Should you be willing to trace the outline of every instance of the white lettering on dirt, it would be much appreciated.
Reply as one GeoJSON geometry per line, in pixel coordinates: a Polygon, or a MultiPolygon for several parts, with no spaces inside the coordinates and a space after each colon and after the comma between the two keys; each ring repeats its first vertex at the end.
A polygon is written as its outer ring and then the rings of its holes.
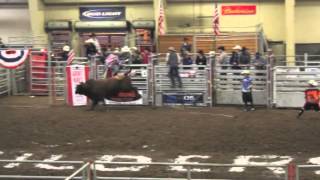
{"type": "MultiPolygon", "coordinates": [[[[269,155],[262,155],[260,156],[239,156],[235,159],[233,164],[240,165],[286,165],[292,161],[294,159],[289,156],[285,156],[269,155]]],[[[285,172],[285,170],[281,167],[266,167],[270,170],[275,174],[284,174],[285,172]]],[[[229,172],[243,172],[245,169],[245,167],[233,167],[229,169],[229,172]]]]}
{"type": "MultiPolygon", "coordinates": [[[[309,163],[316,165],[320,165],[320,157],[314,157],[316,158],[311,158],[308,160],[308,164],[309,163]]],[[[320,170],[316,171],[315,170],[315,174],[320,175],[320,170]]]]}
{"type": "MultiPolygon", "coordinates": [[[[199,162],[193,161],[189,161],[192,159],[209,159],[210,157],[211,156],[194,155],[189,155],[187,156],[177,156],[179,157],[174,160],[174,163],[181,164],[199,164],[199,162]]],[[[170,170],[175,171],[184,172],[188,169],[182,166],[172,166],[171,165],[170,170]]],[[[210,172],[210,169],[206,168],[190,168],[190,171],[195,172],[210,172]]]]}
{"type": "Polygon", "coordinates": [[[4,154],[4,152],[0,151],[0,155],[4,154]]]}
{"type": "MultiPolygon", "coordinates": [[[[71,166],[54,166],[49,164],[39,163],[40,164],[36,164],[35,167],[42,169],[53,170],[70,170],[74,169],[74,167],[70,165],[71,166]]],[[[56,161],[62,158],[64,156],[62,155],[51,155],[51,157],[42,161],[47,162],[51,162],[56,161]]]]}
{"type": "MultiPolygon", "coordinates": [[[[32,153],[24,153],[24,154],[16,158],[15,160],[20,161],[26,160],[27,159],[33,155],[32,153]]],[[[7,168],[12,168],[17,167],[21,164],[19,163],[10,163],[2,167],[7,168]]]]}
{"type": "MultiPolygon", "coordinates": [[[[148,157],[144,156],[139,156],[121,155],[104,155],[98,159],[98,161],[109,162],[124,162],[123,159],[126,162],[132,162],[133,159],[134,161],[134,163],[151,163],[152,161],[152,159],[148,157]],[[121,159],[123,160],[121,161],[116,161],[119,160],[121,159]]],[[[96,170],[101,171],[139,171],[144,168],[148,167],[150,166],[144,165],[139,166],[131,165],[118,165],[122,167],[108,168],[104,166],[106,165],[102,164],[96,164],[96,170]]]]}

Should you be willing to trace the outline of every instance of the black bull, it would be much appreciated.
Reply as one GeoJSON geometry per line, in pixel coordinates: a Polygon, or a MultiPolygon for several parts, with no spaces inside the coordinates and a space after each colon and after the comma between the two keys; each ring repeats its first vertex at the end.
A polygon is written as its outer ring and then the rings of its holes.
{"type": "Polygon", "coordinates": [[[93,110],[98,103],[98,102],[102,101],[104,104],[104,99],[107,99],[112,100],[115,96],[118,100],[122,98],[121,97],[119,99],[119,94],[128,94],[128,91],[131,95],[128,97],[122,97],[126,101],[132,100],[130,101],[136,100],[141,98],[141,95],[138,93],[137,88],[133,87],[129,76],[125,76],[121,79],[113,78],[98,80],[92,80],[94,79],[87,80],[84,84],[83,82],[76,86],[76,94],[79,94],[87,96],[92,101],[91,110],[93,110]]]}

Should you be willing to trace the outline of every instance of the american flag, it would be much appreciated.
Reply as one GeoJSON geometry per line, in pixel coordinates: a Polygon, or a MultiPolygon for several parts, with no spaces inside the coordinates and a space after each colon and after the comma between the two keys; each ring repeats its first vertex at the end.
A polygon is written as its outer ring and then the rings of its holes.
{"type": "Polygon", "coordinates": [[[67,63],[67,65],[70,65],[74,59],[75,57],[75,53],[73,49],[71,50],[70,51],[68,54],[67,63]]]}
{"type": "Polygon", "coordinates": [[[217,3],[215,3],[215,6],[213,12],[213,17],[212,21],[213,25],[213,29],[214,33],[216,36],[220,34],[220,28],[219,17],[219,13],[217,3]]]}
{"type": "Polygon", "coordinates": [[[165,16],[163,5],[162,0],[160,0],[160,7],[159,11],[158,26],[159,35],[163,35],[165,34],[164,23],[164,18],[165,20],[164,14],[165,16]]]}

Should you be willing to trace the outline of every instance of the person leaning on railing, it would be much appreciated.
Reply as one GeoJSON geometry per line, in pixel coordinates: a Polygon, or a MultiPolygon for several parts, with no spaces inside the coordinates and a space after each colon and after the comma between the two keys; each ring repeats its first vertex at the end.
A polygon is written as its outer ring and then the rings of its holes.
{"type": "Polygon", "coordinates": [[[175,78],[177,78],[179,85],[180,89],[182,87],[181,76],[180,78],[179,70],[180,58],[176,51],[174,47],[169,47],[168,50],[168,52],[166,56],[166,60],[167,64],[169,67],[169,72],[168,74],[170,78],[171,82],[171,87],[174,88],[175,88],[175,78]]]}
{"type": "Polygon", "coordinates": [[[267,63],[265,59],[263,58],[259,52],[256,52],[255,57],[254,61],[253,59],[253,64],[256,70],[264,70],[266,69],[266,65],[267,63]]]}
{"type": "Polygon", "coordinates": [[[221,66],[221,69],[227,69],[227,66],[229,63],[229,57],[227,53],[225,51],[225,47],[223,46],[219,46],[218,49],[218,56],[216,58],[216,64],[217,66],[221,66]],[[222,66],[225,65],[226,65],[226,66],[222,66]]]}
{"type": "Polygon", "coordinates": [[[242,47],[240,54],[239,61],[240,65],[243,66],[244,69],[248,69],[250,68],[251,56],[247,48],[246,47],[242,47]]]}
{"type": "MultiPolygon", "coordinates": [[[[203,51],[204,50],[199,50],[197,55],[196,58],[196,64],[199,65],[206,65],[207,63],[207,59],[203,51]]],[[[200,67],[197,69],[202,70],[204,69],[204,67],[200,67]]]]}

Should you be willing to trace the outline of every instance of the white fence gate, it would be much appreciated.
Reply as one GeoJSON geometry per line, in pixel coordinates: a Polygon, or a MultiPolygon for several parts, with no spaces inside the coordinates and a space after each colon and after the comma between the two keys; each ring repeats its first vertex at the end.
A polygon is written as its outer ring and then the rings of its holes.
{"type": "Polygon", "coordinates": [[[169,71],[167,65],[155,65],[153,69],[154,69],[154,93],[156,106],[171,105],[182,105],[205,106],[212,106],[211,66],[209,65],[206,66],[202,65],[185,65],[179,66],[179,72],[181,77],[182,83],[182,88],[172,88],[170,80],[168,76],[169,71]]]}
{"type": "Polygon", "coordinates": [[[10,94],[10,71],[8,69],[2,68],[0,66],[0,95],[6,95],[10,94]]]}
{"type": "Polygon", "coordinates": [[[315,80],[320,82],[320,66],[290,66],[292,67],[286,66],[278,66],[274,68],[273,91],[273,102],[276,107],[302,107],[305,101],[304,96],[304,92],[308,87],[308,80],[315,80]]]}
{"type": "MultiPolygon", "coordinates": [[[[242,100],[241,89],[241,81],[244,77],[240,74],[244,69],[231,69],[231,67],[227,65],[222,67],[218,66],[215,67],[214,78],[214,91],[215,89],[214,95],[216,104],[243,104],[242,100]]],[[[261,105],[268,105],[268,86],[267,84],[268,74],[266,69],[258,70],[252,67],[250,71],[252,75],[250,75],[253,79],[253,98],[254,104],[261,105]]]]}

